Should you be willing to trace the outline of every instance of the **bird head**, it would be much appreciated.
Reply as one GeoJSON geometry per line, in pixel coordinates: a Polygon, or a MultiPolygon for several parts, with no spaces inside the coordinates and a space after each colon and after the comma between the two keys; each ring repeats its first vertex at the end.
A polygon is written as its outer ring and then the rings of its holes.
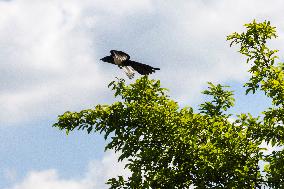
{"type": "Polygon", "coordinates": [[[114,61],[112,56],[106,56],[106,57],[99,59],[102,60],[104,62],[113,63],[114,61]]]}

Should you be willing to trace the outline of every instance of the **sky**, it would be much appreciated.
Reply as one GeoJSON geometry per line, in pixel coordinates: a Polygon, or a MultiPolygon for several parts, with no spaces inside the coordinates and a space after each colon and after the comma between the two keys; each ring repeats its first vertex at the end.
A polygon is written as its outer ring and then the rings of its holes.
{"type": "MultiPolygon", "coordinates": [[[[149,77],[161,80],[162,86],[169,89],[169,95],[182,106],[191,106],[196,108],[205,98],[199,93],[206,88],[208,81],[230,85],[235,92],[236,104],[231,113],[250,112],[255,116],[269,106],[269,100],[261,93],[245,96],[242,86],[249,77],[244,57],[237,53],[237,47],[230,48],[225,37],[233,32],[245,31],[243,25],[255,19],[259,21],[270,20],[272,24],[277,27],[278,38],[268,44],[284,53],[284,1],[280,0],[269,1],[261,0],[211,0],[182,0],[178,1],[146,0],[45,0],[0,0],[0,167],[0,188],[7,189],[106,189],[105,181],[109,178],[118,175],[129,175],[128,171],[123,169],[125,162],[116,163],[118,155],[111,151],[104,152],[105,143],[102,136],[78,131],[67,135],[51,125],[56,122],[57,116],[67,111],[77,111],[93,107],[97,104],[110,104],[116,100],[107,85],[116,77],[125,78],[129,84],[135,81],[127,79],[123,71],[112,65],[103,63],[99,59],[109,54],[110,49],[126,51],[132,59],[162,69],[149,77]]],[[[135,79],[140,77],[136,74],[135,79]]]]}

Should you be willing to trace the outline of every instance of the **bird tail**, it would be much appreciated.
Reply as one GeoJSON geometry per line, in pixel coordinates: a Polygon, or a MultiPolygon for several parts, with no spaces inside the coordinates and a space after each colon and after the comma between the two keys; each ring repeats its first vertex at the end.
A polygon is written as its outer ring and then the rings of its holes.
{"type": "Polygon", "coordinates": [[[125,72],[129,79],[135,78],[134,77],[135,73],[133,68],[129,66],[123,66],[122,68],[124,72],[125,72]]]}

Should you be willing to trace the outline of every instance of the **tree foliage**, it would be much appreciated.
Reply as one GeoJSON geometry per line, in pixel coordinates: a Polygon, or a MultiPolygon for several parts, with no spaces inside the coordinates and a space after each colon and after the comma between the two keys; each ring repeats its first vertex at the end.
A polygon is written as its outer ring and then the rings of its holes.
{"type": "Polygon", "coordinates": [[[138,79],[133,84],[127,85],[123,79],[111,82],[109,86],[119,100],[111,105],[98,105],[93,109],[89,109],[78,112],[66,112],[58,117],[58,122],[53,125],[68,133],[76,129],[85,130],[89,133],[96,132],[102,133],[109,143],[105,146],[106,150],[113,149],[121,152],[119,160],[127,160],[127,168],[131,171],[131,175],[128,179],[121,176],[109,179],[107,183],[113,188],[188,188],[192,186],[199,188],[260,188],[265,185],[274,188],[284,188],[284,152],[280,150],[267,155],[263,154],[264,149],[259,146],[265,142],[282,148],[284,140],[284,132],[283,128],[284,114],[283,104],[284,100],[284,63],[275,64],[277,50],[270,50],[266,44],[267,40],[276,37],[276,30],[266,21],[261,23],[253,22],[245,25],[246,31],[242,33],[234,33],[226,38],[231,42],[231,45],[240,44],[239,52],[245,55],[251,66],[249,71],[251,76],[248,82],[244,85],[247,89],[246,93],[254,93],[258,90],[264,91],[267,97],[272,99],[271,108],[263,112],[263,116],[255,117],[249,114],[238,114],[233,122],[230,118],[231,115],[226,113],[228,109],[234,105],[233,91],[228,90],[228,86],[209,84],[209,88],[202,93],[213,99],[200,105],[200,109],[195,111],[190,107],[181,107],[167,95],[167,89],[160,87],[160,80],[152,80],[145,76],[138,79]],[[260,161],[266,162],[265,173],[261,173],[260,161]]]}

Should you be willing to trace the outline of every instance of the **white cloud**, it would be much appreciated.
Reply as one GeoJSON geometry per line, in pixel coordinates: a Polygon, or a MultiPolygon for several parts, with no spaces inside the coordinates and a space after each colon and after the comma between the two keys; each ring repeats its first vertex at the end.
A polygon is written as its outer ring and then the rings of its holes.
{"type": "MultiPolygon", "coordinates": [[[[163,83],[172,88],[179,101],[187,103],[193,103],[198,99],[201,88],[205,86],[207,81],[219,82],[230,81],[243,81],[247,76],[247,67],[243,58],[237,53],[235,48],[229,48],[229,43],[225,41],[226,36],[235,31],[243,31],[243,24],[250,22],[255,18],[259,21],[271,20],[273,25],[279,26],[283,25],[283,20],[281,14],[284,5],[284,1],[275,1],[271,4],[266,1],[229,1],[216,1],[212,2],[202,1],[183,1],[178,3],[166,4],[159,6],[158,11],[163,17],[162,21],[167,22],[158,30],[166,32],[157,33],[162,38],[168,40],[168,42],[160,42],[153,41],[154,53],[158,49],[163,49],[165,58],[161,62],[169,62],[166,65],[162,64],[163,68],[167,68],[163,78],[163,83]]],[[[278,44],[276,48],[282,48],[284,41],[281,41],[282,45],[278,44]]],[[[152,47],[149,51],[153,51],[152,47]]]]}
{"type": "MultiPolygon", "coordinates": [[[[1,54],[0,59],[1,63],[0,68],[1,72],[0,97],[0,102],[2,110],[0,114],[0,126],[10,123],[16,123],[44,118],[53,116],[66,110],[78,107],[87,106],[100,97],[107,96],[105,87],[112,78],[109,73],[104,73],[99,64],[99,58],[96,54],[91,35],[93,33],[88,33],[84,21],[87,20],[89,24],[95,24],[96,20],[96,16],[84,18],[84,10],[91,4],[91,1],[42,1],[32,0],[24,1],[17,0],[9,2],[4,2],[0,3],[0,48],[1,54]]],[[[133,6],[141,7],[146,6],[148,1],[142,1],[139,3],[123,3],[119,6],[125,11],[133,6]]],[[[106,3],[98,2],[101,6],[106,5],[106,3]]]]}
{"type": "MultiPolygon", "coordinates": [[[[161,70],[151,77],[161,79],[164,87],[170,88],[172,96],[180,102],[190,104],[196,102],[200,96],[200,90],[205,86],[207,81],[220,82],[231,80],[242,81],[246,76],[246,66],[234,49],[230,49],[225,39],[226,35],[232,32],[241,30],[243,24],[249,22],[254,18],[261,20],[267,19],[280,28],[280,39],[283,39],[283,31],[280,27],[284,22],[281,15],[284,5],[283,1],[277,0],[272,3],[262,0],[242,1],[220,1],[216,2],[196,1],[188,1],[170,2],[145,0],[137,1],[72,0],[68,1],[52,0],[48,1],[28,0],[14,0],[0,2],[0,101],[1,106],[0,121],[1,126],[11,123],[19,123],[57,117],[56,115],[70,109],[75,110],[91,106],[96,103],[103,103],[111,101],[110,93],[106,86],[116,76],[124,76],[121,71],[110,65],[103,64],[98,60],[112,49],[126,50],[136,60],[162,68],[161,70]]],[[[284,45],[283,41],[273,43],[281,49],[284,45]]]]}
{"type": "Polygon", "coordinates": [[[55,169],[46,170],[42,171],[33,171],[29,172],[27,176],[20,182],[6,189],[66,189],[94,189],[92,188],[100,189],[104,189],[108,188],[105,182],[110,178],[115,177],[119,175],[126,176],[126,177],[130,175],[129,171],[124,169],[125,162],[117,162],[118,155],[112,151],[106,153],[104,157],[100,160],[97,160],[90,163],[88,170],[84,176],[80,178],[74,179],[65,179],[60,177],[55,169]]]}
{"type": "Polygon", "coordinates": [[[56,171],[54,170],[45,170],[47,171],[35,172],[30,172],[23,182],[12,187],[10,188],[13,189],[39,189],[37,188],[46,189],[63,189],[67,188],[72,189],[85,189],[89,188],[84,183],[80,181],[68,180],[60,179],[56,171]]]}
{"type": "MultiPolygon", "coordinates": [[[[11,124],[20,125],[24,122],[50,119],[54,120],[57,115],[67,110],[79,110],[97,103],[104,103],[112,101],[111,93],[105,86],[117,76],[124,77],[124,73],[112,66],[102,63],[98,60],[112,49],[126,50],[134,60],[162,68],[152,78],[161,79],[163,87],[171,88],[170,95],[183,104],[195,103],[200,97],[200,90],[205,86],[207,81],[217,82],[232,81],[242,81],[247,77],[245,61],[224,39],[231,32],[243,30],[243,24],[252,21],[255,17],[258,21],[269,20],[277,27],[280,38],[271,44],[284,52],[284,38],[283,21],[284,1],[278,0],[271,2],[264,0],[241,0],[237,1],[229,0],[209,1],[199,0],[179,1],[143,0],[136,1],[130,0],[119,1],[115,0],[51,0],[47,1],[33,0],[7,0],[0,2],[0,102],[1,109],[0,116],[0,127],[11,124]]],[[[61,178],[56,169],[30,172],[21,182],[13,185],[8,189],[43,189],[47,188],[74,189],[105,188],[104,183],[106,179],[120,172],[124,174],[123,165],[116,164],[113,154],[109,154],[101,160],[93,161],[90,165],[86,175],[76,179],[69,179],[61,178]]],[[[12,170],[5,173],[8,180],[16,179],[16,172],[12,170]]]]}

